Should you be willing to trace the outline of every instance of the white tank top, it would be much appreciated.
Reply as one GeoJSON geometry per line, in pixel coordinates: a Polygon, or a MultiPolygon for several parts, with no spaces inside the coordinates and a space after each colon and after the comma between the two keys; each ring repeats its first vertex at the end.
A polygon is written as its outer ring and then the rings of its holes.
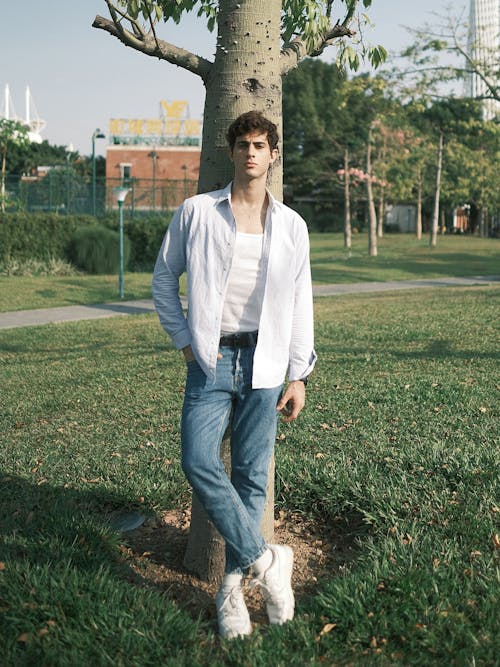
{"type": "Polygon", "coordinates": [[[222,313],[221,332],[228,333],[254,331],[258,330],[264,291],[264,279],[262,265],[263,234],[252,234],[237,232],[231,269],[229,274],[227,291],[222,313]]]}

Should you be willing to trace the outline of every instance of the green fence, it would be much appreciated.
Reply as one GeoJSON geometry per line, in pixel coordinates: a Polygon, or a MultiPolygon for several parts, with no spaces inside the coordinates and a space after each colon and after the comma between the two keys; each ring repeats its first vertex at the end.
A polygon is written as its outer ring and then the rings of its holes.
{"type": "Polygon", "coordinates": [[[5,207],[7,211],[54,212],[62,214],[94,214],[100,216],[111,210],[118,209],[116,194],[118,188],[125,187],[129,189],[124,205],[128,213],[133,216],[143,213],[170,211],[176,208],[186,197],[194,195],[197,190],[197,182],[192,180],[131,179],[125,182],[119,179],[111,179],[97,178],[95,184],[81,178],[71,170],[55,169],[48,171],[44,177],[23,177],[7,175],[5,188],[6,194],[5,207]]]}

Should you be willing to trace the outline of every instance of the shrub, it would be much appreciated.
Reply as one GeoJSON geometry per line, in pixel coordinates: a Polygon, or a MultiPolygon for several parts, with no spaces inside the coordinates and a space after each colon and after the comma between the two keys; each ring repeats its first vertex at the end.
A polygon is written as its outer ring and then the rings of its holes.
{"type": "MultiPolygon", "coordinates": [[[[133,271],[152,271],[165,233],[169,223],[172,214],[169,212],[159,214],[152,214],[140,216],[136,214],[133,218],[125,218],[124,223],[124,230],[130,240],[131,246],[129,269],[133,271]]],[[[111,217],[107,216],[102,222],[108,227],[115,229],[117,228],[117,222],[116,217],[111,217]]]]}
{"type": "MultiPolygon", "coordinates": [[[[75,231],[67,247],[67,255],[69,260],[78,267],[89,273],[98,274],[104,274],[117,273],[119,269],[120,254],[119,249],[119,233],[102,225],[95,224],[80,228],[75,231]]],[[[124,233],[124,267],[127,266],[130,254],[130,243],[128,238],[124,233]]]]}
{"type": "Polygon", "coordinates": [[[0,215],[0,261],[15,260],[21,261],[34,260],[47,261],[53,258],[65,259],[65,249],[69,240],[77,227],[90,224],[93,219],[89,216],[63,216],[53,213],[47,213],[35,214],[23,212],[0,215]]]}
{"type": "MultiPolygon", "coordinates": [[[[68,247],[78,229],[96,226],[96,219],[90,216],[80,215],[60,215],[56,213],[34,213],[19,212],[0,214],[0,266],[13,262],[22,264],[34,260],[47,263],[52,258],[64,260],[68,259],[68,247]]],[[[130,254],[129,269],[135,271],[152,271],[162,240],[171,216],[170,211],[159,214],[129,217],[124,219],[124,231],[130,241],[130,254]]],[[[104,218],[99,220],[100,225],[116,232],[118,225],[117,214],[109,214],[104,218]]]]}
{"type": "Polygon", "coordinates": [[[0,275],[7,276],[72,276],[80,274],[74,266],[62,259],[52,257],[48,260],[39,260],[35,259],[21,260],[8,258],[2,262],[0,259],[0,275]]]}

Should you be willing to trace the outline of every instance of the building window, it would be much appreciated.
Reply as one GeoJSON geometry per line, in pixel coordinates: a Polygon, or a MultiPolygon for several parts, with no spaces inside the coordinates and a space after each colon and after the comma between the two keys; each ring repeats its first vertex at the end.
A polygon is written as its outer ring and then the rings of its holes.
{"type": "Polygon", "coordinates": [[[123,185],[130,183],[131,177],[131,173],[132,165],[128,163],[120,163],[120,177],[123,185]]]}

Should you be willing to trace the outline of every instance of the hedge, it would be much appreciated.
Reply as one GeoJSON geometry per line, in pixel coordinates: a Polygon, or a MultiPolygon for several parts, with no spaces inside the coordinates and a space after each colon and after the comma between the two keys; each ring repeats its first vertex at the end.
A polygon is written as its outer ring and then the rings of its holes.
{"type": "MultiPolygon", "coordinates": [[[[0,214],[0,262],[11,260],[23,261],[32,260],[48,261],[52,258],[68,260],[68,249],[76,231],[85,226],[100,224],[115,230],[119,229],[117,215],[109,215],[99,220],[91,216],[79,215],[61,215],[54,213],[34,213],[19,212],[0,214]]],[[[168,213],[158,216],[124,218],[124,231],[131,244],[129,267],[132,271],[148,271],[152,270],[163,237],[172,214],[168,213]]]]}

